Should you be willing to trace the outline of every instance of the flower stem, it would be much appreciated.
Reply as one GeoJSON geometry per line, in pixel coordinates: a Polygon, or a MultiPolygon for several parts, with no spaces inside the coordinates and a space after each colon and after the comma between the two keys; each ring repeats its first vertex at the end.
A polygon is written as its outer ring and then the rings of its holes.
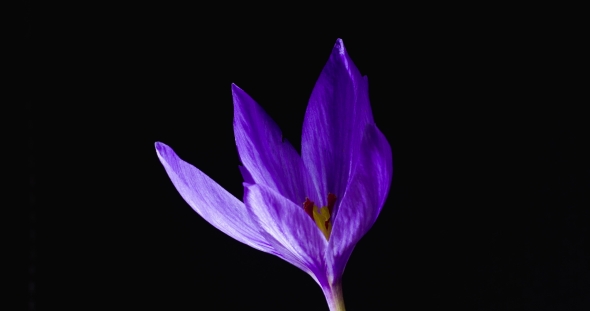
{"type": "Polygon", "coordinates": [[[344,298],[343,300],[342,287],[341,282],[337,282],[339,283],[334,284],[330,287],[326,288],[323,288],[324,294],[326,298],[330,311],[345,311],[344,298]]]}

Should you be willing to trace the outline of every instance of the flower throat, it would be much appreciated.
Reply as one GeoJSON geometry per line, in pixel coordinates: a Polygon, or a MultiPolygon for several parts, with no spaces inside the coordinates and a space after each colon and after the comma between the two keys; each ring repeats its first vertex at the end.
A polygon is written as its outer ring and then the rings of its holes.
{"type": "Polygon", "coordinates": [[[304,209],[307,214],[314,220],[317,226],[321,231],[326,239],[328,241],[332,230],[331,214],[332,215],[335,202],[337,198],[334,194],[330,193],[329,192],[327,206],[319,208],[312,201],[307,198],[303,204],[304,209]]]}

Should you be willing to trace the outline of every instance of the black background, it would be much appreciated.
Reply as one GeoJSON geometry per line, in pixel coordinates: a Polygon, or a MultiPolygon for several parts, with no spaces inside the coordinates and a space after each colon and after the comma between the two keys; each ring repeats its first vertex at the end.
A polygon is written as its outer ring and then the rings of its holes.
{"type": "Polygon", "coordinates": [[[383,9],[320,12],[305,10],[229,6],[219,11],[187,4],[148,2],[115,6],[30,5],[23,9],[21,95],[14,117],[19,135],[8,135],[12,160],[6,165],[19,203],[10,208],[15,230],[10,231],[15,261],[8,268],[14,278],[6,297],[15,298],[14,310],[87,310],[328,310],[320,289],[309,276],[281,260],[238,243],[206,223],[181,199],[155,155],[154,142],[161,140],[240,199],[243,193],[232,126],[233,111],[230,86],[233,81],[252,96],[282,128],[283,134],[299,151],[301,128],[308,98],[337,38],[341,38],[361,73],[369,76],[370,96],[376,123],[388,139],[393,150],[394,174],[390,195],[376,224],[356,247],[344,275],[344,292],[347,310],[587,310],[590,306],[589,200],[590,170],[585,116],[572,105],[588,105],[576,93],[581,86],[580,41],[571,32],[578,27],[575,18],[564,23],[548,15],[539,16],[530,11],[505,10],[511,14],[474,9],[396,7],[389,13],[383,9]]]}

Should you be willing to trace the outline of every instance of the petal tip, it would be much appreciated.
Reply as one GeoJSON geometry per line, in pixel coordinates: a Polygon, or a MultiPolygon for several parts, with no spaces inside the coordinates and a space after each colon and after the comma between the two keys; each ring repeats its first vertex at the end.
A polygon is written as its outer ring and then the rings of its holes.
{"type": "Polygon", "coordinates": [[[155,146],[156,152],[158,157],[162,163],[171,161],[176,155],[174,151],[167,145],[161,142],[155,142],[155,146]]]}
{"type": "Polygon", "coordinates": [[[235,93],[244,93],[244,91],[238,86],[234,83],[231,84],[232,94],[235,95],[237,94],[235,93]]]}
{"type": "Polygon", "coordinates": [[[157,152],[160,153],[164,152],[168,146],[166,144],[159,142],[155,142],[155,145],[154,143],[157,152]]]}
{"type": "Polygon", "coordinates": [[[346,50],[342,39],[340,38],[339,37],[336,41],[334,48],[338,50],[341,55],[344,55],[346,52],[346,50]]]}
{"type": "Polygon", "coordinates": [[[349,66],[352,62],[349,58],[346,48],[345,48],[343,40],[340,38],[338,38],[333,48],[331,58],[337,63],[343,65],[346,70],[350,70],[349,66]]]}
{"type": "Polygon", "coordinates": [[[246,94],[241,88],[234,83],[233,82],[231,86],[232,90],[232,95],[234,103],[234,105],[237,105],[238,103],[243,101],[243,98],[246,94]]]}

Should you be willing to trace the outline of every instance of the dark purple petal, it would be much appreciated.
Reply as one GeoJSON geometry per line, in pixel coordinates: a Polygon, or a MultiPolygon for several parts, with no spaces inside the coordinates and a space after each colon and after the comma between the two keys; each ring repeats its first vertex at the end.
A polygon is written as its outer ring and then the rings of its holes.
{"type": "Polygon", "coordinates": [[[259,231],[257,222],[252,219],[245,205],[198,169],[179,158],[171,148],[163,143],[157,142],[155,145],[158,156],[167,173],[177,190],[188,204],[209,223],[226,234],[243,243],[264,252],[275,253],[274,250],[259,231]]]}
{"type": "Polygon", "coordinates": [[[322,206],[326,206],[327,194],[334,193],[340,201],[345,190],[359,155],[359,149],[364,129],[367,124],[374,123],[368,97],[368,84],[366,78],[363,78],[345,50],[342,40],[338,39],[327,63],[323,69],[311,95],[304,120],[302,139],[302,157],[305,165],[309,171],[319,194],[322,206]]]}
{"type": "Polygon", "coordinates": [[[352,178],[341,203],[339,212],[334,220],[332,233],[329,243],[329,253],[327,257],[330,276],[336,278],[342,275],[344,268],[353,249],[356,244],[372,226],[376,220],[386,199],[390,187],[392,175],[392,159],[391,148],[385,137],[373,123],[366,127],[361,145],[361,151],[359,160],[352,178]]]}
{"type": "Polygon", "coordinates": [[[275,249],[283,254],[285,259],[309,273],[322,286],[327,286],[324,255],[328,243],[318,228],[301,207],[295,204],[275,191],[260,184],[245,184],[244,202],[249,210],[258,220],[262,231],[267,232],[272,238],[266,238],[275,249]]]}
{"type": "Polygon", "coordinates": [[[239,166],[239,169],[244,181],[244,183],[249,184],[255,184],[255,182],[252,177],[249,171],[243,166],[239,166]]]}
{"type": "Polygon", "coordinates": [[[316,194],[307,171],[300,156],[290,143],[283,139],[280,129],[276,124],[255,101],[236,85],[232,85],[234,104],[234,129],[236,144],[243,164],[255,184],[263,184],[279,193],[300,207],[307,197],[315,198],[316,194]]]}

